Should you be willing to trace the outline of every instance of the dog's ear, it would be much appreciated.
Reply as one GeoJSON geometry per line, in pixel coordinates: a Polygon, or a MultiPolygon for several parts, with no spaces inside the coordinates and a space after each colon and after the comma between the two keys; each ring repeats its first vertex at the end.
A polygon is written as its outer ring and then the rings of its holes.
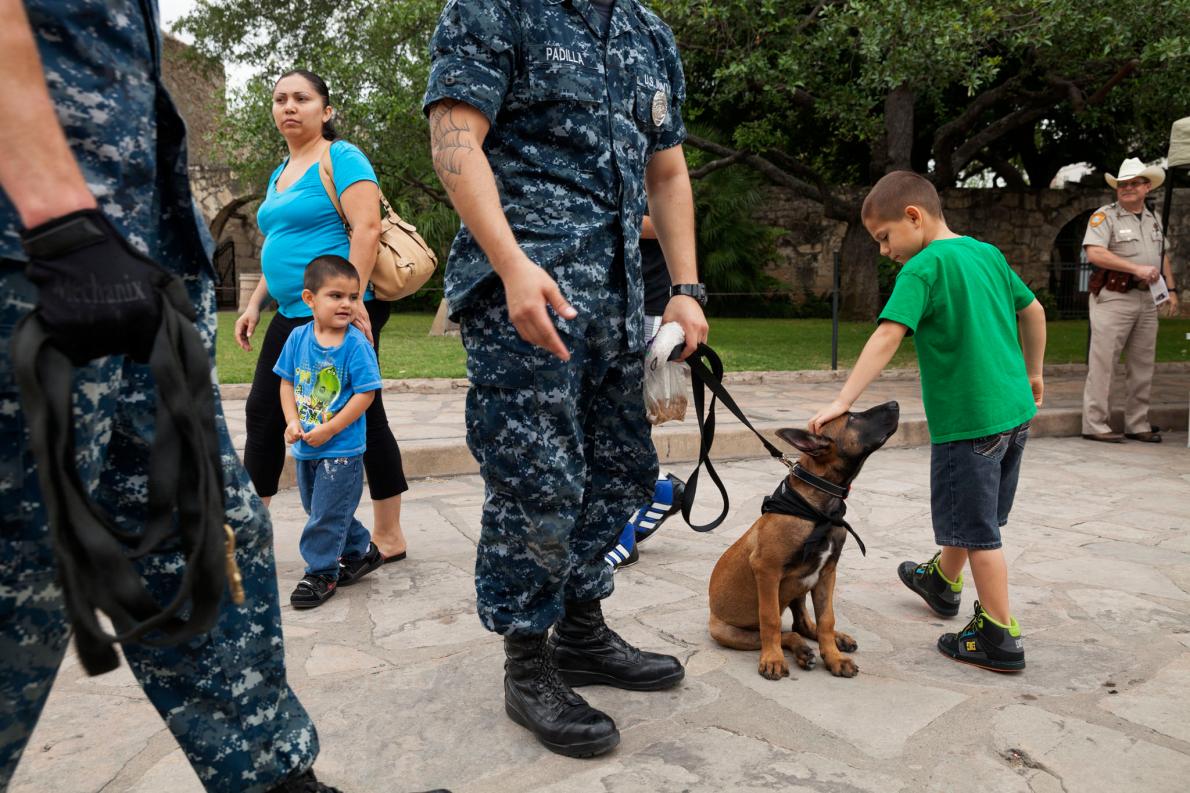
{"type": "Polygon", "coordinates": [[[835,441],[827,437],[811,433],[805,430],[794,428],[782,428],[777,431],[777,436],[791,446],[814,457],[818,457],[830,451],[835,441]]]}

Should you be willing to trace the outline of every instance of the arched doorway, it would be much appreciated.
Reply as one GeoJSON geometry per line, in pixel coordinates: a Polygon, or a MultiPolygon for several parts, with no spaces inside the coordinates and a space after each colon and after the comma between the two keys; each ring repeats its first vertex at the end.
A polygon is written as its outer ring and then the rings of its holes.
{"type": "Polygon", "coordinates": [[[1087,261],[1082,245],[1089,219],[1094,210],[1089,209],[1077,215],[1064,225],[1055,239],[1051,252],[1051,260],[1049,276],[1049,290],[1057,304],[1057,316],[1050,319],[1085,319],[1088,315],[1088,298],[1089,280],[1093,268],[1087,261]]]}

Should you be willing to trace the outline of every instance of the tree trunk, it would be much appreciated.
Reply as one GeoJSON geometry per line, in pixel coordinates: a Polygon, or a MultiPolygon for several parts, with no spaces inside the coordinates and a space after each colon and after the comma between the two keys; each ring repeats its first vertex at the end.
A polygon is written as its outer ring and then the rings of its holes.
{"type": "Polygon", "coordinates": [[[907,84],[903,84],[886,95],[884,111],[884,128],[879,138],[873,142],[870,169],[870,176],[873,182],[889,172],[896,170],[912,170],[911,156],[914,140],[914,121],[915,95],[907,84]]]}
{"type": "Polygon", "coordinates": [[[848,224],[841,246],[842,315],[847,319],[864,320],[875,320],[880,308],[877,264],[880,257],[878,248],[856,214],[848,224]]]}

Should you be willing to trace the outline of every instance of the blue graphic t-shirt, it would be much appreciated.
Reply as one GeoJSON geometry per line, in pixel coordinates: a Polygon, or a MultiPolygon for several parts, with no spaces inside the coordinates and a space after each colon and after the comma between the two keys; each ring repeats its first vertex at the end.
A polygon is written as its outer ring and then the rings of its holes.
{"type": "MultiPolygon", "coordinates": [[[[299,419],[305,431],[331,420],[355,394],[378,390],[383,386],[375,352],[361,331],[350,325],[343,343],[334,347],[325,347],[318,343],[312,322],[293,329],[273,370],[277,375],[293,384],[299,419]]],[[[292,456],[297,459],[321,459],[355,456],[363,453],[366,448],[365,415],[361,416],[321,446],[315,448],[300,440],[292,445],[292,456]]]]}
{"type": "MultiPolygon", "coordinates": [[[[261,254],[261,266],[270,294],[279,304],[280,313],[291,318],[311,316],[311,310],[301,299],[304,271],[309,262],[318,256],[331,254],[349,258],[350,241],[342,222],[322,183],[317,162],[282,192],[277,190],[276,182],[288,159],[274,171],[269,180],[265,197],[257,213],[258,225],[265,238],[261,254]]],[[[329,147],[335,187],[340,199],[347,188],[360,181],[378,182],[368,158],[355,146],[345,141],[336,141],[329,147]]],[[[365,294],[365,300],[372,296],[370,287],[365,294]]]]}

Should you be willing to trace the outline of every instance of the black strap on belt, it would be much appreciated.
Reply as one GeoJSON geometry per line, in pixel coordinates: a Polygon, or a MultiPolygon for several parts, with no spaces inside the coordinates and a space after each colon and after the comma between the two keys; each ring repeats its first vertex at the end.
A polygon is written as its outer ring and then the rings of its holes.
{"type": "Polygon", "coordinates": [[[210,630],[216,621],[225,585],[231,583],[233,600],[244,600],[234,559],[234,536],[224,522],[222,473],[208,355],[189,317],[192,310],[181,281],[174,278],[162,292],[162,317],[149,362],[158,395],[155,428],[149,463],[147,517],[143,532],[124,532],[90,497],[75,466],[72,403],[74,368],[65,354],[54,345],[36,309],[24,317],[16,327],[12,343],[14,369],[28,425],[67,613],[73,625],[81,661],[89,675],[101,674],[119,666],[112,643],[134,641],[153,646],[178,645],[210,630]],[[164,607],[148,592],[134,562],[169,545],[178,545],[187,560],[176,595],[164,607]],[[109,635],[99,624],[95,610],[104,611],[117,631],[109,635]]]}

